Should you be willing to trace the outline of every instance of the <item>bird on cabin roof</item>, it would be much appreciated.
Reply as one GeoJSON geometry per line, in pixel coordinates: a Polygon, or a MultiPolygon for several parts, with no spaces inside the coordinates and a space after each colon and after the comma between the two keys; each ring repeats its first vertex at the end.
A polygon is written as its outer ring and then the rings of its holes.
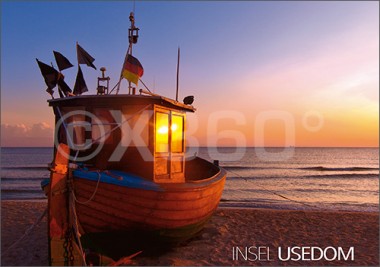
{"type": "Polygon", "coordinates": [[[194,96],[187,96],[183,99],[183,103],[187,105],[191,105],[194,101],[194,96]]]}

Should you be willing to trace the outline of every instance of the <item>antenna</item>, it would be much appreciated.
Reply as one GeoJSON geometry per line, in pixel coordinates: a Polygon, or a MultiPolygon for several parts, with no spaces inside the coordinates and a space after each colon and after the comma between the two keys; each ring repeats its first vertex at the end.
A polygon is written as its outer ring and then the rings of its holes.
{"type": "MultiPolygon", "coordinates": [[[[134,12],[130,12],[129,21],[130,19],[131,24],[130,28],[128,30],[128,38],[129,44],[126,55],[125,60],[127,59],[128,55],[132,55],[132,48],[133,44],[136,44],[138,39],[138,34],[139,28],[135,27],[135,23],[134,12]]],[[[120,85],[122,78],[123,68],[122,68],[119,81],[117,85],[116,94],[118,94],[120,89],[120,85]]],[[[128,85],[129,91],[129,95],[131,92],[131,87],[132,89],[131,82],[129,82],[129,87],[128,85]]],[[[112,88],[111,93],[113,90],[112,88]]]]}
{"type": "Polygon", "coordinates": [[[176,101],[178,101],[178,97],[179,85],[179,72],[180,56],[180,47],[178,47],[177,65],[177,72],[176,87],[176,101]]]}

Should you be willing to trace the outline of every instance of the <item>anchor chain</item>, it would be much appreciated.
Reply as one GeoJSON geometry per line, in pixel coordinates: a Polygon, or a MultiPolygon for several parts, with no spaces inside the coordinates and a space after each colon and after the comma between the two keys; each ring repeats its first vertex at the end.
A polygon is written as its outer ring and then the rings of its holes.
{"type": "Polygon", "coordinates": [[[73,243],[72,236],[72,231],[70,227],[66,232],[65,236],[65,240],[63,245],[64,249],[64,266],[74,266],[74,261],[73,246],[72,241],[73,243]]]}
{"type": "Polygon", "coordinates": [[[64,258],[64,266],[68,266],[69,261],[68,252],[68,243],[69,235],[69,231],[67,230],[65,234],[65,239],[63,244],[64,252],[63,256],[64,258]]]}
{"type": "Polygon", "coordinates": [[[70,232],[69,237],[69,258],[70,266],[74,266],[74,262],[73,247],[72,232],[70,227],[69,234],[70,232]]]}

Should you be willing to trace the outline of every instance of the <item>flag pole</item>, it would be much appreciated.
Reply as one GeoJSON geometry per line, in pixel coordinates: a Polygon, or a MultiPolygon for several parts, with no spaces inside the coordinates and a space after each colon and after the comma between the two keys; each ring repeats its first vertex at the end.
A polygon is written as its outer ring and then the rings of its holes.
{"type": "MultiPolygon", "coordinates": [[[[128,55],[132,55],[132,44],[130,41],[129,47],[129,51],[128,55]]],[[[129,94],[131,94],[131,87],[132,89],[131,81],[128,81],[128,84],[129,94]]]]}
{"type": "MultiPolygon", "coordinates": [[[[58,73],[57,79],[57,83],[58,93],[62,93],[64,96],[64,92],[63,92],[58,84],[58,80],[60,77],[60,75],[62,75],[60,71],[58,73]]],[[[53,62],[51,62],[51,67],[54,68],[53,62]]],[[[54,98],[52,94],[53,100],[54,98]]]]}
{"type": "MultiPolygon", "coordinates": [[[[118,94],[120,89],[121,82],[123,78],[123,75],[124,65],[123,63],[123,67],[122,67],[119,80],[117,84],[116,94],[118,94]]],[[[128,48],[127,51],[126,56],[124,62],[127,60],[128,55],[131,55],[132,53],[132,44],[130,43],[128,48]]],[[[129,84],[129,93],[130,95],[131,87],[131,82],[129,81],[128,80],[129,84]]],[[[111,93],[113,91],[112,89],[111,93]]]]}
{"type": "Polygon", "coordinates": [[[178,47],[177,63],[177,72],[176,87],[176,101],[178,101],[178,97],[179,85],[179,72],[180,56],[180,47],[178,47]]]}
{"type": "MultiPolygon", "coordinates": [[[[135,23],[134,12],[130,12],[129,21],[130,19],[131,25],[131,26],[128,31],[128,38],[129,44],[124,62],[125,63],[127,59],[128,55],[132,55],[132,47],[134,43],[137,43],[138,33],[139,28],[135,27],[135,23]]],[[[121,81],[123,78],[124,63],[121,72],[119,81],[117,86],[116,93],[117,94],[119,93],[121,81]]],[[[129,87],[128,85],[129,90],[129,94],[131,94],[132,84],[131,86],[131,81],[129,81],[129,87]]]]}
{"type": "MultiPolygon", "coordinates": [[[[116,90],[116,94],[118,94],[120,89],[120,85],[123,78],[122,74],[123,72],[123,66],[121,71],[119,80],[115,87],[117,87],[116,90]]],[[[112,93],[113,89],[112,89],[110,93],[112,93]]]]}

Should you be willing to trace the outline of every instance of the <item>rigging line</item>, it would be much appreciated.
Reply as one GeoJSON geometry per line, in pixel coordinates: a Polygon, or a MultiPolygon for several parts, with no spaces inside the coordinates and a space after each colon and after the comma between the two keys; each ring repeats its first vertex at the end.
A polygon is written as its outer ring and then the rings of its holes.
{"type": "Polygon", "coordinates": [[[152,105],[150,104],[148,104],[137,112],[133,114],[127,119],[121,123],[117,123],[119,124],[113,128],[98,138],[93,141],[90,145],[93,145],[94,143],[99,141],[107,135],[111,133],[118,128],[119,128],[134,117],[145,110],[152,105]]]}
{"type": "Polygon", "coordinates": [[[2,251],[2,255],[3,255],[9,252],[15,246],[21,241],[28,235],[29,235],[32,230],[40,223],[47,213],[47,209],[48,211],[47,207],[40,216],[33,225],[30,226],[20,238],[16,241],[9,247],[3,252],[2,251]]]}
{"type": "Polygon", "coordinates": [[[111,94],[118,85],[120,84],[121,80],[121,78],[119,81],[112,89],[108,94],[111,94]]]}
{"type": "Polygon", "coordinates": [[[75,201],[75,197],[74,190],[71,190],[71,193],[69,201],[70,203],[72,219],[73,219],[73,224],[72,226],[74,230],[77,243],[78,247],[79,248],[82,260],[84,266],[87,266],[85,255],[82,244],[80,238],[81,235],[79,231],[79,226],[76,209],[74,201],[75,201]]]}
{"type": "MultiPolygon", "coordinates": [[[[87,149],[91,147],[94,144],[102,139],[106,136],[110,134],[114,131],[119,128],[134,117],[139,114],[145,110],[152,105],[150,104],[148,104],[137,112],[133,114],[127,119],[121,123],[120,123],[110,130],[98,138],[94,140],[89,144],[84,147],[83,149],[87,149]]],[[[76,155],[74,159],[74,163],[75,162],[79,153],[76,153],[76,155]]],[[[77,151],[79,151],[78,149],[77,151]]]]}
{"type": "MultiPolygon", "coordinates": [[[[59,115],[60,119],[61,121],[62,119],[62,123],[68,139],[69,147],[73,147],[74,145],[73,140],[72,140],[70,135],[67,133],[69,133],[67,127],[66,122],[61,118],[63,117],[59,107],[57,105],[55,108],[57,111],[59,115]]],[[[54,138],[56,137],[55,135],[54,138]]]]}
{"type": "MultiPolygon", "coordinates": [[[[267,192],[275,195],[287,200],[304,205],[310,207],[321,209],[322,208],[314,205],[313,205],[305,203],[304,202],[295,200],[287,197],[281,194],[279,194],[270,190],[269,190],[262,186],[256,185],[256,186],[261,188],[262,189],[267,192]]],[[[242,176],[235,172],[228,170],[226,171],[234,174],[241,178],[243,178],[247,183],[248,181],[248,179],[247,178],[242,176]]]]}
{"type": "Polygon", "coordinates": [[[152,93],[142,80],[139,78],[139,82],[140,80],[141,82],[147,90],[151,93],[152,93]]]}

